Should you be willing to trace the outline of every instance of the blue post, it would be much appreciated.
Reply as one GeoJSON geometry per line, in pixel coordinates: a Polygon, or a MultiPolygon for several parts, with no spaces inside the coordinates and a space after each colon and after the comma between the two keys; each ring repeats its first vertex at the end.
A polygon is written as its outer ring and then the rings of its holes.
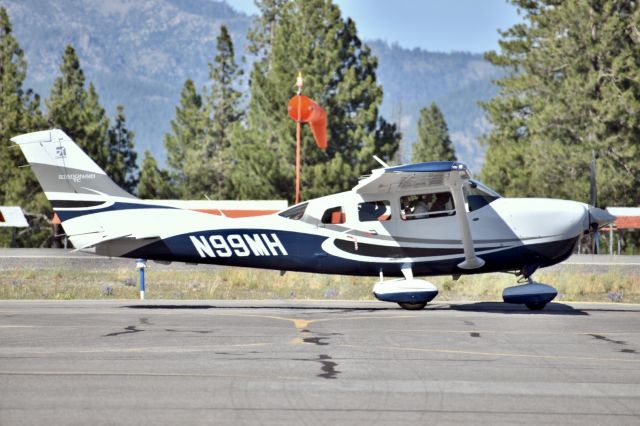
{"type": "Polygon", "coordinates": [[[146,264],[146,260],[144,259],[137,259],[136,264],[136,268],[140,270],[140,299],[143,300],[145,299],[145,279],[144,277],[146,264]]]}

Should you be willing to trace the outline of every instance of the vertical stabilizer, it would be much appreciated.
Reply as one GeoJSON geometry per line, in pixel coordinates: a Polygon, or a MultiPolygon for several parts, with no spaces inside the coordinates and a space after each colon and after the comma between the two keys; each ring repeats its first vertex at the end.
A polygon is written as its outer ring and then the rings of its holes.
{"type": "Polygon", "coordinates": [[[25,157],[43,189],[47,197],[56,208],[57,200],[72,203],[78,201],[104,200],[108,197],[135,198],[115,184],[98,165],[75,144],[62,130],[55,129],[30,133],[14,137],[11,140],[19,145],[25,157]]]}

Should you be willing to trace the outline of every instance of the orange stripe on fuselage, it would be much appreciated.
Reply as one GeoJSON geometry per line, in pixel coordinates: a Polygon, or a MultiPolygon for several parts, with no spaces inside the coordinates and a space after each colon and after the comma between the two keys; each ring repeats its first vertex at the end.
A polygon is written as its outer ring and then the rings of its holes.
{"type": "Polygon", "coordinates": [[[277,212],[277,210],[231,210],[227,209],[223,210],[217,209],[193,209],[193,211],[196,211],[209,214],[218,215],[218,216],[223,215],[232,218],[252,217],[257,216],[269,215],[277,212]]]}

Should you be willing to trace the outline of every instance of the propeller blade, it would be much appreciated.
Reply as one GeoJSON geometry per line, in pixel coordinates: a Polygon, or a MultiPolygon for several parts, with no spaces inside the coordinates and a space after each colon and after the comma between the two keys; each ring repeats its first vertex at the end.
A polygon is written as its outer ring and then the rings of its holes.
{"type": "Polygon", "coordinates": [[[597,199],[596,171],[596,160],[597,156],[595,151],[592,151],[592,159],[590,169],[590,195],[589,204],[596,207],[597,199]]]}

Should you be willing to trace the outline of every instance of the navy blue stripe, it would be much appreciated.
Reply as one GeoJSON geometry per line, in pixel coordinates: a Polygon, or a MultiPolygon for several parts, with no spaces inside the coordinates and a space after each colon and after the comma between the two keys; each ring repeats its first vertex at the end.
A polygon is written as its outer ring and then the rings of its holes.
{"type": "Polygon", "coordinates": [[[82,208],[99,206],[106,203],[103,201],[96,201],[74,200],[51,200],[52,207],[55,209],[62,208],[82,208]]]}
{"type": "Polygon", "coordinates": [[[384,172],[417,172],[421,173],[438,172],[449,172],[453,170],[466,170],[466,165],[458,162],[444,161],[434,161],[432,162],[427,162],[404,165],[397,166],[386,168],[384,172]]]}
{"type": "Polygon", "coordinates": [[[66,210],[54,207],[55,211],[63,222],[70,219],[82,216],[101,212],[118,211],[124,210],[143,209],[178,209],[174,207],[159,205],[141,204],[131,203],[117,202],[112,205],[106,207],[100,208],[80,210],[66,210]]]}
{"type": "MultiPolygon", "coordinates": [[[[156,242],[128,253],[124,257],[195,263],[204,263],[257,268],[346,275],[377,276],[381,271],[387,276],[402,276],[401,269],[404,265],[372,262],[363,262],[342,258],[328,254],[320,247],[327,237],[308,234],[284,231],[236,229],[236,230],[212,231],[180,235],[156,242]],[[257,256],[253,254],[245,257],[234,255],[230,257],[201,257],[189,237],[203,238],[207,242],[211,236],[221,236],[226,240],[229,235],[246,235],[275,234],[286,249],[288,255],[257,256]]],[[[452,259],[417,262],[411,265],[415,276],[440,275],[450,275],[464,273],[479,273],[509,271],[517,271],[528,265],[549,266],[564,260],[569,256],[577,241],[577,237],[561,241],[514,247],[498,252],[481,254],[486,263],[483,267],[471,271],[458,269],[457,265],[465,258],[461,255],[452,259]]]]}

